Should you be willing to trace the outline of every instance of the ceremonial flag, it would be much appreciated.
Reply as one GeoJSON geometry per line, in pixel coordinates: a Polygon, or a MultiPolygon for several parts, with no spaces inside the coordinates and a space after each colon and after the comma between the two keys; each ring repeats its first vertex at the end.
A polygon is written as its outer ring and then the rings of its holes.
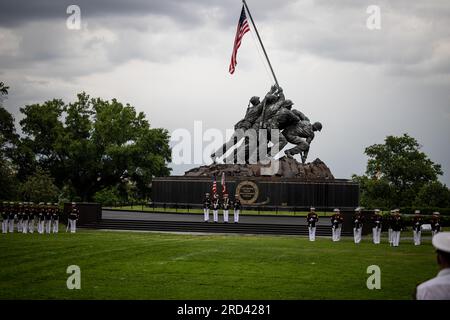
{"type": "Polygon", "coordinates": [[[235,38],[234,42],[233,53],[232,51],[231,62],[229,68],[230,75],[231,74],[233,74],[235,70],[235,66],[237,65],[237,51],[241,44],[241,41],[245,33],[246,33],[250,30],[245,11],[244,6],[244,4],[242,7],[241,14],[239,19],[235,38]]]}
{"type": "Polygon", "coordinates": [[[212,193],[213,195],[217,193],[217,187],[216,178],[214,175],[213,178],[212,193]]]}
{"type": "Polygon", "coordinates": [[[222,194],[225,194],[226,192],[226,187],[225,178],[225,174],[223,171],[221,180],[222,190],[222,194]]]}

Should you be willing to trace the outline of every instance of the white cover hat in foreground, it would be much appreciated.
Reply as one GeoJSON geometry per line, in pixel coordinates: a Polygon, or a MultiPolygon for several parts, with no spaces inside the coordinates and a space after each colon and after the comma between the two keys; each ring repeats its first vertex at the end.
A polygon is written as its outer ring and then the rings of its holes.
{"type": "Polygon", "coordinates": [[[433,246],[437,249],[444,252],[449,253],[450,253],[450,232],[440,232],[442,233],[438,233],[433,237],[432,242],[433,246]]]}

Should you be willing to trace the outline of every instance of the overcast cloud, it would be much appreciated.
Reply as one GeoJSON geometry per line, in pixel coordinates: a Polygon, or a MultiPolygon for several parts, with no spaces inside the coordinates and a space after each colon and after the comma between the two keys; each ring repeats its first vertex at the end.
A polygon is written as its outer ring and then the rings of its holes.
{"type": "MultiPolygon", "coordinates": [[[[241,2],[237,0],[172,0],[98,1],[0,0],[0,79],[12,87],[4,106],[19,120],[19,107],[59,97],[68,102],[74,100],[78,92],[85,91],[91,95],[128,102],[145,112],[153,127],[163,127],[172,132],[180,127],[193,131],[194,120],[202,120],[204,128],[230,129],[243,115],[250,96],[265,94],[272,82],[252,34],[246,34],[239,51],[237,71],[232,77],[227,71],[241,2]],[[81,30],[70,30],[66,28],[67,6],[75,3],[81,7],[81,30]]],[[[311,147],[310,160],[319,157],[329,166],[336,177],[348,178],[354,173],[363,174],[367,160],[363,153],[366,146],[382,142],[386,136],[408,133],[416,138],[433,161],[442,164],[445,175],[440,179],[450,186],[450,161],[448,144],[450,133],[450,4],[446,1],[364,1],[356,0],[334,1],[291,1],[247,0],[280,83],[289,99],[313,121],[321,121],[325,127],[317,136],[311,147]],[[381,9],[381,30],[369,30],[366,26],[368,5],[378,5],[381,9]]],[[[181,174],[190,166],[174,166],[174,174],[181,174]]]]}

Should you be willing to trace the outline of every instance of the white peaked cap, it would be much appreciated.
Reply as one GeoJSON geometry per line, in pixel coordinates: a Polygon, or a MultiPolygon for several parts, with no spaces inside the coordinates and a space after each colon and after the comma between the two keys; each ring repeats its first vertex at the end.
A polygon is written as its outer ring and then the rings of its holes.
{"type": "Polygon", "coordinates": [[[316,208],[312,207],[311,206],[310,211],[315,211],[315,209],[316,208]]]}
{"type": "Polygon", "coordinates": [[[419,214],[420,212],[420,210],[415,210],[415,214],[419,214]]]}
{"type": "Polygon", "coordinates": [[[450,253],[450,232],[440,232],[435,235],[432,240],[432,243],[435,248],[441,251],[448,253],[450,253]]]}
{"type": "Polygon", "coordinates": [[[341,211],[337,208],[336,208],[332,211],[336,212],[340,212],[341,211]]]}
{"type": "Polygon", "coordinates": [[[380,211],[380,209],[375,209],[374,212],[379,213],[380,211]]]}
{"type": "Polygon", "coordinates": [[[362,210],[362,208],[361,207],[357,207],[357,209],[356,207],[354,211],[358,212],[362,210]]]}
{"type": "Polygon", "coordinates": [[[433,212],[433,215],[440,215],[440,213],[438,212],[433,212]]]}

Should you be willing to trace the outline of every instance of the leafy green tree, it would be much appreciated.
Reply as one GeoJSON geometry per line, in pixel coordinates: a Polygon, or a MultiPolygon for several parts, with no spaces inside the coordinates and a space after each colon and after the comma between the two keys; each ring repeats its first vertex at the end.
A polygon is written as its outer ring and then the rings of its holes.
{"type": "Polygon", "coordinates": [[[365,153],[369,158],[367,165],[366,173],[363,177],[353,176],[354,180],[360,182],[362,205],[369,206],[375,205],[389,207],[411,206],[414,202],[418,193],[424,186],[437,181],[439,175],[443,174],[440,165],[435,163],[428,158],[426,154],[420,151],[420,146],[416,139],[406,134],[400,137],[390,136],[386,137],[384,144],[377,144],[370,146],[365,149],[365,153]]]}
{"type": "Polygon", "coordinates": [[[6,87],[3,82],[0,82],[0,156],[6,158],[10,158],[14,147],[18,140],[18,136],[15,129],[14,118],[3,106],[2,102],[4,97],[7,96],[9,87],[6,87]]]}
{"type": "Polygon", "coordinates": [[[108,101],[99,98],[91,99],[86,93],[80,93],[76,101],[67,105],[61,100],[53,100],[40,104],[28,105],[20,110],[25,116],[20,123],[26,136],[22,139],[21,147],[30,154],[36,154],[36,164],[31,158],[28,163],[25,158],[19,163],[24,175],[37,166],[49,171],[54,178],[57,186],[70,185],[83,200],[91,200],[96,192],[109,187],[116,186],[120,189],[131,182],[135,186],[141,198],[148,196],[150,183],[153,177],[167,175],[171,172],[167,165],[171,158],[171,152],[169,146],[169,135],[166,129],[152,129],[143,112],[137,113],[134,107],[128,104],[124,105],[115,99],[108,101]]]}
{"type": "Polygon", "coordinates": [[[0,82],[0,96],[6,96],[8,93],[9,87],[5,85],[5,83],[4,82],[0,82]]]}
{"type": "Polygon", "coordinates": [[[19,196],[19,188],[18,190],[19,183],[15,175],[14,171],[10,162],[0,157],[0,200],[16,200],[19,196]]]}
{"type": "Polygon", "coordinates": [[[418,193],[415,200],[415,205],[422,207],[439,207],[441,208],[450,207],[450,191],[447,186],[443,184],[438,181],[435,181],[430,183],[423,186],[418,193]]]}
{"type": "Polygon", "coordinates": [[[59,197],[59,203],[74,202],[79,202],[83,200],[76,194],[76,190],[70,185],[69,184],[65,184],[61,189],[61,191],[58,197],[59,197]]]}
{"type": "Polygon", "coordinates": [[[54,179],[46,172],[40,169],[38,169],[36,173],[28,178],[22,185],[21,190],[22,195],[24,199],[28,201],[39,202],[54,202],[58,200],[58,196],[59,192],[58,188],[54,185],[54,179]]]}
{"type": "Polygon", "coordinates": [[[38,166],[43,169],[51,173],[59,186],[60,178],[64,171],[62,159],[63,156],[56,147],[62,143],[62,139],[64,135],[64,128],[61,119],[64,105],[63,100],[55,99],[41,104],[28,105],[19,109],[24,116],[20,123],[23,132],[25,136],[21,141],[21,152],[18,156],[18,163],[21,167],[20,177],[26,176],[35,171],[38,166]]]}
{"type": "Polygon", "coordinates": [[[2,82],[0,82],[0,187],[0,199],[15,199],[18,195],[18,190],[17,188],[18,184],[12,159],[18,140],[18,135],[16,134],[13,116],[2,106],[3,99],[8,93],[9,88],[2,82]]]}
{"type": "Polygon", "coordinates": [[[120,202],[120,198],[119,193],[117,189],[117,187],[108,187],[96,192],[93,198],[95,202],[97,202],[103,205],[104,206],[112,206],[119,203],[120,202]]]}
{"type": "Polygon", "coordinates": [[[366,176],[359,176],[353,175],[353,181],[358,182],[360,186],[360,197],[361,195],[360,203],[364,206],[370,208],[389,208],[394,205],[392,200],[394,192],[393,187],[386,179],[376,179],[370,178],[366,176]]]}

